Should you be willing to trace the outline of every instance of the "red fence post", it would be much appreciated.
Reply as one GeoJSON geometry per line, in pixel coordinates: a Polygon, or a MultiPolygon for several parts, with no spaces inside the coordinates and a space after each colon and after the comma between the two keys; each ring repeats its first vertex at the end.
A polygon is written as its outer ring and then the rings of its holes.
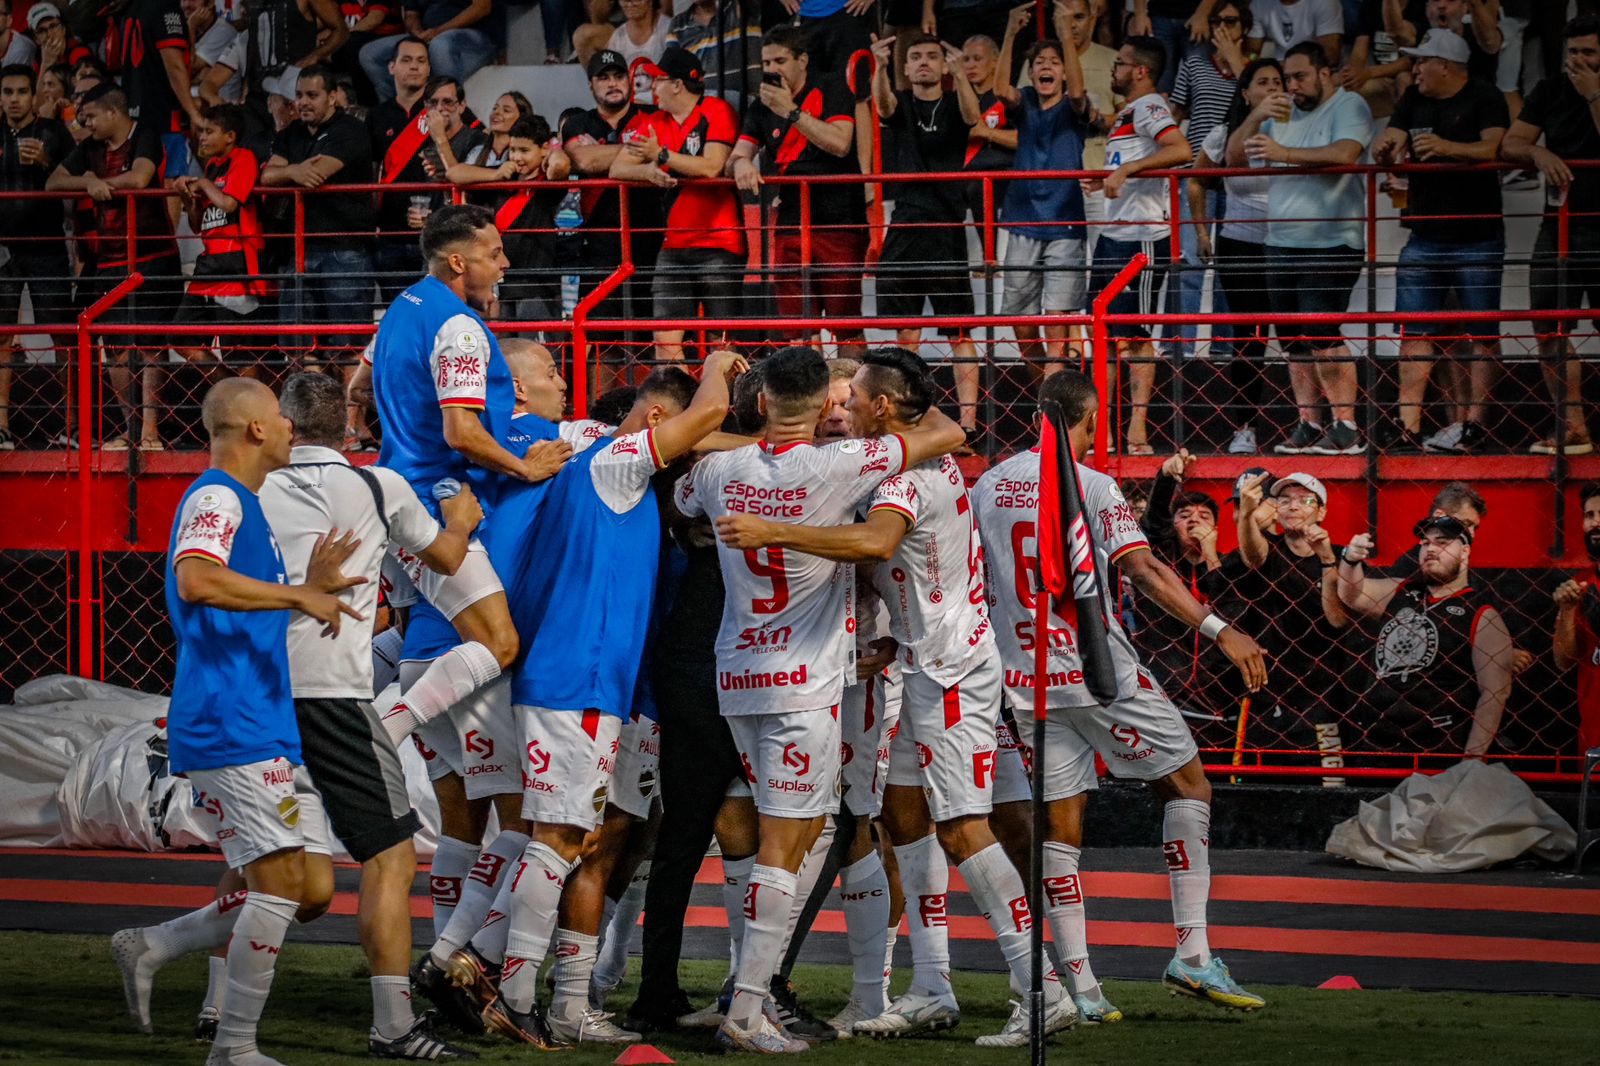
{"type": "Polygon", "coordinates": [[[1109,333],[1105,319],[1110,302],[1126,288],[1150,260],[1142,253],[1137,253],[1115,276],[1104,291],[1095,297],[1092,305],[1095,385],[1100,395],[1101,407],[1096,427],[1095,450],[1096,466],[1103,470],[1109,467],[1111,388],[1109,372],[1109,333]]]}
{"type": "Polygon", "coordinates": [[[588,373],[586,364],[587,334],[587,318],[592,311],[633,275],[635,269],[631,261],[624,260],[615,271],[579,302],[574,311],[572,335],[572,397],[574,416],[581,418],[587,416],[588,394],[588,373]]]}

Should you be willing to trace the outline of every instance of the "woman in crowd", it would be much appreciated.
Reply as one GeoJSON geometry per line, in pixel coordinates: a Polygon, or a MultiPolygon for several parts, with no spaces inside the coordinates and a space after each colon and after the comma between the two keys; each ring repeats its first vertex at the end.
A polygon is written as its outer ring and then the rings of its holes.
{"type": "Polygon", "coordinates": [[[497,98],[489,114],[488,127],[490,138],[487,142],[474,146],[461,161],[456,159],[447,142],[442,143],[436,138],[447,179],[452,183],[462,185],[511,179],[517,170],[509,159],[509,132],[516,123],[531,118],[534,113],[531,103],[522,92],[508,91],[497,98]]]}

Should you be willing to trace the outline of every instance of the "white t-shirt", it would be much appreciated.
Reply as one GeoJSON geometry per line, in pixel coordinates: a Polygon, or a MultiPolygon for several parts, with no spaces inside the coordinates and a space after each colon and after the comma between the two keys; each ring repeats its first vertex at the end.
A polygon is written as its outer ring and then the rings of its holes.
{"type": "MultiPolygon", "coordinates": [[[[242,34],[220,16],[212,25],[194,44],[195,55],[209,67],[221,61],[234,73],[218,92],[223,100],[230,102],[242,101],[244,92],[243,71],[243,45],[238,40],[242,34]]],[[[200,95],[197,77],[190,93],[197,99],[200,95]]]]}
{"type": "MultiPolygon", "coordinates": [[[[1119,197],[1105,199],[1107,223],[1099,230],[1102,237],[1133,243],[1158,240],[1169,234],[1169,184],[1167,179],[1136,177],[1126,181],[1119,197]]],[[[1125,104],[1112,123],[1106,146],[1106,169],[1111,172],[1124,164],[1149,157],[1159,150],[1158,138],[1179,126],[1161,93],[1152,92],[1125,104]]]]}
{"type": "MultiPolygon", "coordinates": [[[[1365,247],[1365,180],[1358,174],[1323,175],[1309,174],[1276,176],[1269,179],[1268,245],[1303,248],[1365,247]]],[[[1348,140],[1366,146],[1371,140],[1373,122],[1369,106],[1359,94],[1336,88],[1315,111],[1308,113],[1295,109],[1289,122],[1268,119],[1260,129],[1284,146],[1292,148],[1317,148],[1348,140]]],[[[1357,163],[1366,158],[1365,148],[1357,163]]]]}
{"type": "Polygon", "coordinates": [[[370,580],[339,595],[367,620],[344,619],[337,637],[322,638],[323,623],[297,612],[292,615],[287,637],[292,689],[294,697],[374,699],[371,659],[372,619],[377,603],[383,557],[390,542],[412,555],[428,548],[442,530],[401,474],[378,465],[367,468],[380,485],[384,511],[380,516],[369,484],[337,450],[303,446],[292,449],[290,466],[269,473],[260,492],[261,505],[281,548],[289,583],[302,584],[316,539],[331,529],[352,532],[361,543],[341,568],[346,577],[365,576],[370,580]]]}
{"type": "MultiPolygon", "coordinates": [[[[972,494],[979,528],[986,547],[988,604],[1003,667],[1006,697],[1013,709],[1024,712],[1034,705],[1036,592],[1039,587],[1036,539],[1040,462],[1037,448],[1020,453],[991,468],[977,481],[972,494]]],[[[1079,463],[1077,470],[1083,492],[1090,539],[1103,585],[1105,614],[1119,700],[1130,697],[1138,687],[1137,656],[1118,620],[1113,599],[1117,585],[1113,564],[1127,553],[1149,547],[1137,521],[1114,479],[1079,463]]],[[[1048,708],[1067,708],[1099,705],[1087,690],[1073,630],[1053,610],[1049,615],[1048,708]]]]}
{"type": "Polygon", "coordinates": [[[9,65],[34,65],[37,61],[40,52],[35,42],[27,35],[13,29],[7,48],[0,58],[0,66],[9,65]]]}
{"type": "Polygon", "coordinates": [[[868,513],[886,510],[900,514],[911,526],[890,560],[874,567],[874,585],[888,609],[890,632],[900,644],[901,662],[907,672],[921,672],[947,689],[957,683],[983,659],[995,656],[994,641],[985,601],[983,574],[983,548],[961,470],[948,454],[882,481],[867,506],[868,513]]]}
{"type": "MultiPolygon", "coordinates": [[[[716,646],[719,705],[724,716],[827,710],[840,702],[847,672],[853,671],[855,644],[848,604],[854,584],[854,567],[775,547],[740,552],[719,542],[717,547],[727,593],[716,646]]],[[[680,511],[688,517],[748,513],[789,524],[819,527],[837,526],[852,521],[857,508],[883,480],[903,470],[906,449],[898,434],[883,437],[842,441],[819,447],[799,441],[774,447],[765,442],[705,457],[678,482],[674,497],[680,511]]]]}
{"type": "Polygon", "coordinates": [[[1273,54],[1280,57],[1297,44],[1328,35],[1342,35],[1344,31],[1344,17],[1340,0],[1302,0],[1287,3],[1283,0],[1252,0],[1251,7],[1254,20],[1253,38],[1270,40],[1274,44],[1273,54]]]}
{"type": "MultiPolygon", "coordinates": [[[[1253,175],[1224,178],[1226,208],[1220,231],[1222,235],[1236,240],[1265,245],[1267,237],[1267,217],[1269,192],[1271,179],[1264,174],[1253,175]]],[[[1218,166],[1225,165],[1228,131],[1225,125],[1219,123],[1210,130],[1201,148],[1202,153],[1218,166]]]]}
{"type": "MultiPolygon", "coordinates": [[[[629,34],[629,25],[625,22],[616,27],[605,48],[620,52],[631,71],[634,60],[643,55],[653,62],[660,59],[667,47],[667,38],[671,19],[658,13],[654,30],[643,45],[635,44],[629,34]]],[[[634,74],[634,101],[641,103],[653,103],[653,86],[651,77],[641,70],[634,74]]]]}

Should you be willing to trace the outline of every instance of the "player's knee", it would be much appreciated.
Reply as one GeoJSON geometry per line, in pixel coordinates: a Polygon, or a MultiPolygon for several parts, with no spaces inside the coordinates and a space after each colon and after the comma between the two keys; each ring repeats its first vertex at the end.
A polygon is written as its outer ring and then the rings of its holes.
{"type": "Polygon", "coordinates": [[[970,815],[938,823],[935,830],[940,845],[952,862],[959,864],[996,842],[986,815],[970,815]]]}

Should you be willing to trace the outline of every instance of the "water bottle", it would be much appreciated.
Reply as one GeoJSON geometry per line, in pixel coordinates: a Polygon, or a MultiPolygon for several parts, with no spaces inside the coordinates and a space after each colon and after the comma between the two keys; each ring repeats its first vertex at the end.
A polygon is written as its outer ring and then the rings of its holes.
{"type": "MultiPolygon", "coordinates": [[[[572,246],[582,238],[576,231],[583,223],[580,189],[574,188],[565,195],[554,216],[554,222],[558,231],[557,240],[572,246]]],[[[561,278],[561,313],[563,318],[571,318],[579,300],[580,278],[578,274],[563,274],[561,278]]],[[[562,257],[562,261],[569,264],[579,262],[578,254],[570,254],[562,257]]]]}
{"type": "Polygon", "coordinates": [[[442,501],[456,496],[460,494],[462,487],[461,483],[456,479],[447,477],[439,480],[432,486],[432,495],[436,501],[442,501]]]}

